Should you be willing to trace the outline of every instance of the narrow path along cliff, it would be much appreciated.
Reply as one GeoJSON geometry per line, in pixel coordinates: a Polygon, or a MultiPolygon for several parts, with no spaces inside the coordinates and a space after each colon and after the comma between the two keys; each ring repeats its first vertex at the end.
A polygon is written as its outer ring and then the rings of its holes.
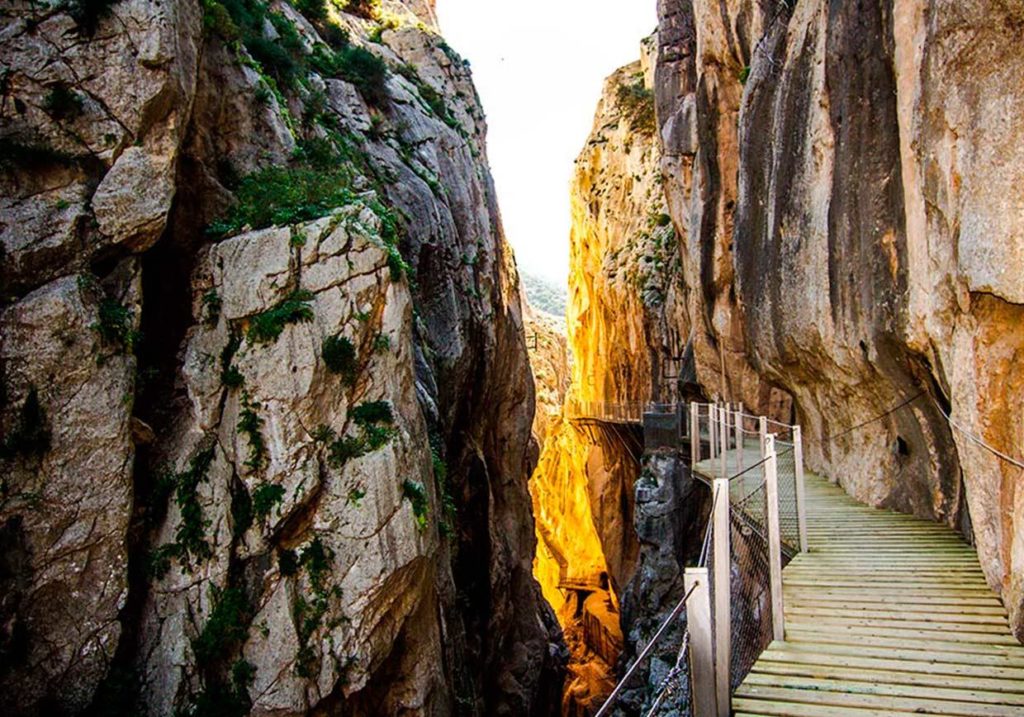
{"type": "Polygon", "coordinates": [[[488,124],[468,62],[444,38],[432,0],[0,0],[0,713],[18,717],[593,716],[749,714],[808,715],[1017,714],[1024,696],[1024,329],[1024,4],[1019,0],[903,0],[892,2],[642,0],[658,10],[655,33],[637,40],[637,61],[609,71],[568,192],[570,276],[564,291],[519,276],[487,157],[488,124]],[[876,582],[907,602],[858,595],[876,582]],[[806,466],[809,499],[796,498],[806,466]],[[901,629],[899,645],[878,631],[901,629]]]}

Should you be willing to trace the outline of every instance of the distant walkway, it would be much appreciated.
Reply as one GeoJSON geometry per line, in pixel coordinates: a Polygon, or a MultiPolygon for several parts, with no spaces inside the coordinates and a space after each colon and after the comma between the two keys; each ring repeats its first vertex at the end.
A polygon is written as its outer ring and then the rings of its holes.
{"type": "Polygon", "coordinates": [[[801,717],[904,717],[909,714],[1021,717],[1024,713],[1024,649],[1012,636],[1004,609],[985,581],[974,550],[949,528],[905,515],[869,508],[849,497],[843,490],[809,474],[806,479],[807,521],[810,551],[797,555],[783,571],[785,641],[773,641],[733,696],[732,707],[738,717],[762,715],[801,717]]]}

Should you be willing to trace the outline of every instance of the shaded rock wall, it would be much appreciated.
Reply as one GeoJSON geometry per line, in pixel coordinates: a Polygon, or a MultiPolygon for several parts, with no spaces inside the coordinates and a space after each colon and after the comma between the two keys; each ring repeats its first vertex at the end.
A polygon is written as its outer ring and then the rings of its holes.
{"type": "Polygon", "coordinates": [[[1020,574],[1022,519],[1016,470],[949,428],[941,411],[1001,451],[1018,456],[1023,427],[1004,407],[1020,393],[1021,168],[1018,118],[1024,98],[1008,80],[1024,61],[1018,47],[1024,6],[1016,2],[998,4],[926,2],[725,4],[661,0],[655,85],[669,210],[682,235],[687,306],[700,382],[712,393],[769,410],[771,391],[780,389],[793,397],[797,420],[806,427],[808,462],[862,500],[957,525],[975,540],[989,583],[1002,594],[1017,630],[1024,630],[1020,574]],[[911,398],[909,406],[833,441],[828,437],[876,417],[911,398]]]}
{"type": "Polygon", "coordinates": [[[2,600],[0,607],[0,701],[6,714],[210,711],[261,714],[545,714],[561,700],[557,625],[531,572],[535,538],[526,481],[535,459],[530,440],[533,405],[516,271],[504,238],[484,148],[486,129],[467,66],[436,34],[432,2],[385,3],[396,20],[388,24],[335,12],[312,20],[275,1],[256,34],[218,3],[129,1],[63,5],[13,1],[2,3],[1,229],[5,307],[0,315],[3,391],[2,600]],[[340,190],[323,204],[286,205],[306,177],[340,190]],[[284,208],[257,226],[251,216],[272,203],[284,208]],[[277,188],[252,200],[254,182],[277,188]],[[364,78],[384,66],[376,86],[364,78]]]}

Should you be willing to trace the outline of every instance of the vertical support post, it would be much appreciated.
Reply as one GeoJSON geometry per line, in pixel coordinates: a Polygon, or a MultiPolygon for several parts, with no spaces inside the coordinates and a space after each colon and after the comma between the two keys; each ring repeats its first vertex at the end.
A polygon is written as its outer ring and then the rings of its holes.
{"type": "Polygon", "coordinates": [[[793,427],[796,497],[799,532],[800,548],[801,552],[807,552],[809,548],[807,534],[804,469],[801,426],[797,425],[793,427]]]}
{"type": "Polygon", "coordinates": [[[725,404],[719,412],[720,422],[719,432],[720,440],[720,449],[721,453],[720,457],[721,477],[728,477],[728,453],[729,431],[728,427],[729,419],[729,415],[728,404],[725,404]]]}
{"type": "Polygon", "coordinates": [[[767,418],[764,416],[760,416],[759,419],[759,429],[758,427],[759,435],[760,459],[763,461],[766,456],[765,448],[767,435],[767,418]]]}
{"type": "Polygon", "coordinates": [[[735,427],[735,441],[738,459],[737,464],[738,472],[743,471],[745,462],[743,432],[743,404],[738,402],[736,411],[734,415],[735,427]]]}
{"type": "Polygon", "coordinates": [[[781,554],[781,545],[778,492],[777,463],[774,433],[766,437],[765,448],[767,456],[766,469],[767,532],[768,536],[770,578],[770,591],[772,610],[773,639],[777,641],[785,641],[781,554]]]}
{"type": "Polygon", "coordinates": [[[700,442],[699,407],[696,402],[690,402],[691,448],[691,466],[695,467],[700,460],[700,442]]]}
{"type": "Polygon", "coordinates": [[[690,635],[691,692],[694,703],[693,717],[716,717],[719,713],[717,705],[715,666],[713,655],[713,639],[708,569],[704,567],[685,568],[684,577],[684,589],[689,595],[686,605],[688,630],[690,635]]]}
{"type": "Polygon", "coordinates": [[[731,638],[731,594],[730,590],[731,556],[731,538],[729,484],[728,479],[723,477],[713,480],[714,530],[713,535],[714,581],[715,685],[716,683],[718,715],[722,717],[729,717],[731,707],[730,692],[731,638]]]}
{"type": "Polygon", "coordinates": [[[709,416],[709,432],[710,454],[710,459],[715,460],[717,453],[717,443],[716,439],[717,433],[717,404],[710,404],[708,408],[709,416]]]}

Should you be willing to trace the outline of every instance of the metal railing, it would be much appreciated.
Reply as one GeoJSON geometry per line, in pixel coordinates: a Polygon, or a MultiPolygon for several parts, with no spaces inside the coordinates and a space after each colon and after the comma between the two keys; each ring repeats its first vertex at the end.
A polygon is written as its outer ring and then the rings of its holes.
{"type": "Polygon", "coordinates": [[[728,717],[731,712],[731,695],[772,640],[785,640],[782,576],[783,561],[807,547],[803,478],[802,440],[800,428],[743,413],[742,406],[692,403],[687,406],[659,406],[662,413],[677,409],[680,416],[680,450],[687,442],[694,475],[712,488],[712,505],[698,566],[684,569],[684,596],[634,661],[597,716],[606,715],[617,698],[672,623],[685,613],[686,625],[675,665],[661,683],[648,715],[653,715],[688,676],[693,717],[728,717]]]}

